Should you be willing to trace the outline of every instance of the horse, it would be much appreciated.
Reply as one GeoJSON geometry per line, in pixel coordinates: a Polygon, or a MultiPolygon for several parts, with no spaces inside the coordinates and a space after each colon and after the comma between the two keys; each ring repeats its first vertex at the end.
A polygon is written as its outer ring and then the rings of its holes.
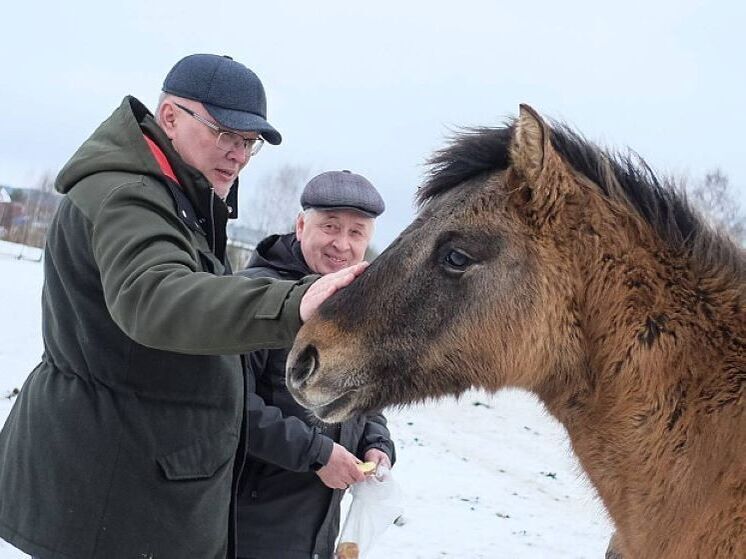
{"type": "Polygon", "coordinates": [[[461,393],[474,386],[493,392],[508,386],[532,391],[566,429],[574,451],[617,528],[613,546],[625,559],[746,558],[746,423],[743,411],[746,373],[745,250],[706,223],[671,180],[660,180],[640,156],[602,149],[564,124],[545,120],[531,107],[521,104],[518,116],[501,127],[466,128],[432,158],[428,179],[418,191],[419,210],[415,219],[352,285],[328,299],[299,332],[287,363],[286,384],[295,398],[323,422],[336,422],[367,411],[461,393]]]}

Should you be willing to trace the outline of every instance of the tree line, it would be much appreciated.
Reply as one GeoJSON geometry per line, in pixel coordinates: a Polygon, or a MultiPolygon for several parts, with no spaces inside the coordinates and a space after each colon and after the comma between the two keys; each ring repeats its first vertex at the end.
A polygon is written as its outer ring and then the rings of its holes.
{"type": "MultiPolygon", "coordinates": [[[[241,191],[243,225],[230,230],[241,234],[229,235],[231,241],[238,249],[234,253],[234,268],[243,265],[254,245],[269,234],[293,232],[296,217],[300,209],[299,198],[303,187],[312,175],[312,168],[306,165],[284,164],[241,191]]],[[[50,221],[59,202],[60,196],[54,192],[54,173],[46,172],[29,188],[0,187],[5,191],[0,198],[0,239],[31,247],[42,247],[50,221]]],[[[700,211],[711,226],[725,233],[741,246],[746,247],[746,209],[738,202],[736,192],[727,175],[718,167],[696,178],[685,176],[668,180],[686,195],[690,204],[700,211]]],[[[372,248],[366,256],[369,260],[376,256],[376,249],[372,248]]]]}

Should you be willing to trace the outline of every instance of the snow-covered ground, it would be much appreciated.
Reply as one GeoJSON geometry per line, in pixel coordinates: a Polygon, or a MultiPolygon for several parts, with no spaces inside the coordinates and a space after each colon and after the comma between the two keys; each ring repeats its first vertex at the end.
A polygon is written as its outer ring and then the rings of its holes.
{"type": "MultiPolygon", "coordinates": [[[[404,525],[390,527],[370,554],[370,559],[437,559],[602,558],[612,528],[597,497],[572,456],[564,429],[530,395],[512,390],[490,395],[475,391],[465,394],[458,402],[452,399],[387,413],[397,446],[398,460],[393,472],[404,493],[404,525]]],[[[13,403],[12,390],[20,386],[41,355],[40,320],[40,298],[42,279],[42,263],[15,259],[21,247],[0,241],[0,425],[4,422],[13,403]]],[[[20,559],[28,557],[0,540],[0,559],[20,559]]],[[[35,258],[37,253],[26,248],[25,256],[35,258]]]]}

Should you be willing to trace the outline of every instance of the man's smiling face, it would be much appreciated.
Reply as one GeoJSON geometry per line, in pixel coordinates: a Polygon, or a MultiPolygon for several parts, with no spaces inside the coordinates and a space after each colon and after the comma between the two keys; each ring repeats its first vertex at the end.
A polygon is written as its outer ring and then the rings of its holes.
{"type": "Polygon", "coordinates": [[[299,214],[296,223],[296,235],[301,245],[301,250],[307,264],[313,272],[324,275],[361,262],[372,236],[374,228],[374,219],[352,210],[321,210],[311,209],[299,214]]]}

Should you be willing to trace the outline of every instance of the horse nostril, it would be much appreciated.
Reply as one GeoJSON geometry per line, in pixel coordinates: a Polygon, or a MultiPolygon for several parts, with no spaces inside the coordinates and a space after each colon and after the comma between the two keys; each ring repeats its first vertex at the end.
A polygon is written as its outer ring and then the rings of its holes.
{"type": "Polygon", "coordinates": [[[300,386],[308,380],[313,375],[317,368],[318,364],[318,352],[314,345],[310,344],[302,350],[293,364],[287,371],[288,380],[295,386],[300,386]]]}

